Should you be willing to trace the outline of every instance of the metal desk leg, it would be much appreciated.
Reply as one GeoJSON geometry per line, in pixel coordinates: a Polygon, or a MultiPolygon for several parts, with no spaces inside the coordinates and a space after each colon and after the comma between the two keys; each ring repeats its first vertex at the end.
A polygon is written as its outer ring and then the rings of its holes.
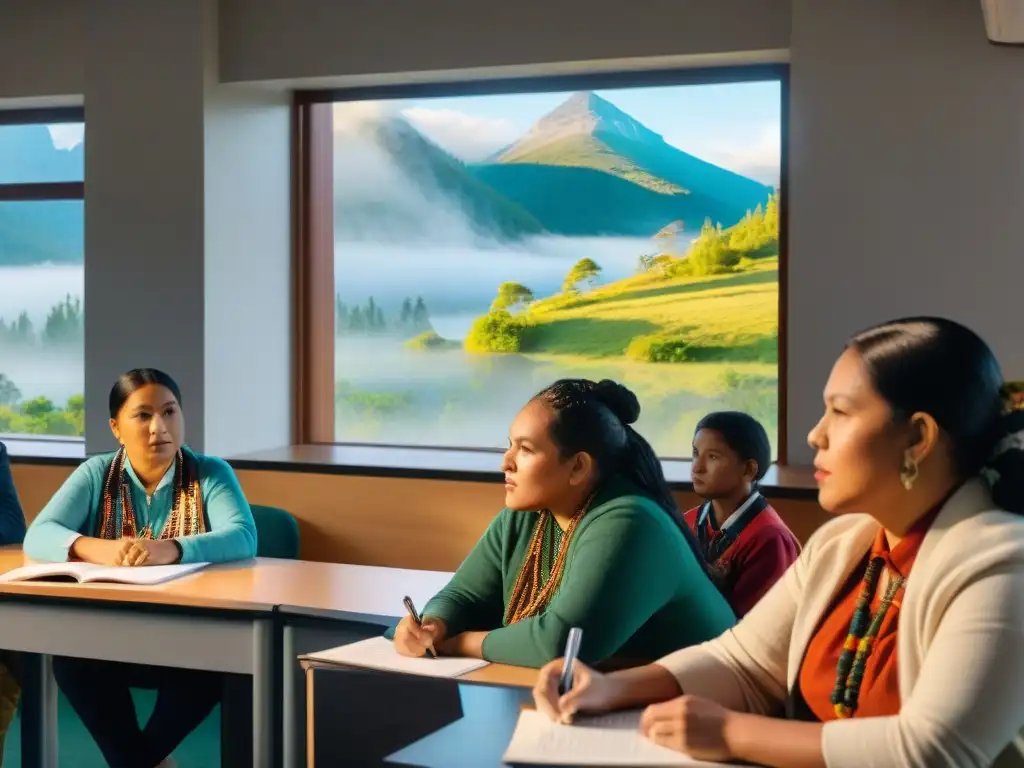
{"type": "Polygon", "coordinates": [[[58,723],[57,714],[57,686],[52,674],[52,658],[46,655],[26,653],[22,657],[22,716],[21,725],[22,747],[22,764],[28,768],[57,768],[58,723]]]}
{"type": "Polygon", "coordinates": [[[295,631],[287,622],[282,629],[282,655],[283,659],[282,670],[282,734],[283,768],[303,768],[304,742],[300,741],[305,735],[299,732],[298,726],[300,719],[297,715],[297,707],[305,707],[305,698],[302,691],[296,683],[295,672],[297,652],[295,646],[295,631]]]}
{"type": "Polygon", "coordinates": [[[275,764],[274,715],[274,677],[277,672],[274,662],[273,645],[273,621],[260,619],[253,623],[252,651],[253,655],[252,680],[253,710],[253,768],[273,768],[275,764]]]}

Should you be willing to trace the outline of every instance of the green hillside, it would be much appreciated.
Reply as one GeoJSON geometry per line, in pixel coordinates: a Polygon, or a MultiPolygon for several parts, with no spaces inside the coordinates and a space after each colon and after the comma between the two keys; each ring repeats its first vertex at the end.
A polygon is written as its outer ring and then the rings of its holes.
{"type": "Polygon", "coordinates": [[[507,165],[519,164],[587,168],[607,173],[654,192],[667,195],[687,194],[688,190],[676,184],[654,175],[611,147],[604,141],[590,134],[580,134],[558,138],[535,148],[514,146],[501,155],[500,164],[507,165]]]}

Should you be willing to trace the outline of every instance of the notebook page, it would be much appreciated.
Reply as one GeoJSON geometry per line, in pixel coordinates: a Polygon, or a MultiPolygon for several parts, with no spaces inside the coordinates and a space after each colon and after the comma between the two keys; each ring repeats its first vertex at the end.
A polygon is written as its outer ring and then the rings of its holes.
{"type": "Polygon", "coordinates": [[[31,564],[19,567],[0,575],[0,582],[9,582],[60,577],[73,577],[82,578],[88,571],[100,567],[86,563],[66,562],[64,563],[41,563],[31,564]]]}
{"type": "Polygon", "coordinates": [[[209,563],[197,563],[130,567],[126,566],[98,567],[91,569],[82,579],[82,583],[103,582],[111,582],[138,585],[155,585],[185,576],[207,567],[209,563]]]}
{"type": "Polygon", "coordinates": [[[543,714],[534,710],[526,710],[521,713],[510,743],[503,757],[505,763],[524,765],[601,766],[673,766],[683,768],[710,768],[721,764],[695,760],[681,753],[658,746],[641,735],[638,729],[641,713],[637,711],[618,712],[608,715],[580,718],[572,725],[555,724],[543,714]]]}
{"type": "Polygon", "coordinates": [[[376,637],[350,644],[306,655],[304,658],[320,662],[360,668],[383,670],[423,676],[453,678],[486,666],[488,662],[478,659],[456,657],[422,658],[411,658],[400,655],[394,649],[391,641],[383,637],[376,637]]]}

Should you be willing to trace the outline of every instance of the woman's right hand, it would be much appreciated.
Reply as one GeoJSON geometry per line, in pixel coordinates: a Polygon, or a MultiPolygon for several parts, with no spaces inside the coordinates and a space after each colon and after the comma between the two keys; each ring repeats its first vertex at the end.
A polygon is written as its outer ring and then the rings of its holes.
{"type": "Polygon", "coordinates": [[[86,562],[100,565],[115,566],[122,565],[124,557],[131,549],[134,542],[130,539],[109,539],[81,536],[73,542],[69,554],[73,557],[86,562]]]}
{"type": "Polygon", "coordinates": [[[591,669],[577,659],[573,668],[573,681],[571,690],[562,695],[559,694],[559,686],[564,664],[563,659],[557,659],[544,666],[540,671],[533,693],[535,704],[538,710],[557,723],[570,724],[577,712],[604,712],[615,708],[615,701],[619,686],[614,678],[591,669]]]}
{"type": "Polygon", "coordinates": [[[447,628],[443,621],[430,617],[426,617],[421,625],[417,625],[410,616],[404,616],[396,627],[393,643],[396,650],[400,655],[412,657],[424,657],[429,649],[435,651],[444,639],[447,633],[447,628]]]}

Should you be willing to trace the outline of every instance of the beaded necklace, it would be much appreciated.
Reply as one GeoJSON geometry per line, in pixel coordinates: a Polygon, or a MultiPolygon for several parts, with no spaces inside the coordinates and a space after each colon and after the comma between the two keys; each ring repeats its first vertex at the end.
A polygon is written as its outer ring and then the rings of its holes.
{"type": "Polygon", "coordinates": [[[904,583],[904,577],[893,576],[887,586],[877,612],[872,619],[870,611],[870,605],[875,594],[884,564],[884,558],[876,557],[870,560],[863,580],[864,586],[858,599],[848,634],[837,664],[835,686],[830,700],[838,719],[851,718],[857,709],[859,693],[867,661],[884,618],[895,596],[904,583]]]}
{"type": "MultiPolygon", "coordinates": [[[[132,538],[136,539],[154,539],[152,526],[148,525],[139,533],[125,466],[126,454],[123,446],[115,456],[107,472],[103,487],[99,538],[108,539],[132,538]]],[[[179,449],[176,456],[171,513],[157,538],[165,539],[202,533],[207,531],[197,464],[193,456],[179,449]]]]}
{"type": "Polygon", "coordinates": [[[563,534],[549,510],[540,511],[537,523],[506,608],[503,624],[508,626],[536,614],[545,606],[559,586],[563,572],[570,542],[579,522],[589,508],[594,496],[593,494],[571,519],[563,534]],[[548,536],[548,530],[552,523],[555,530],[548,536]]]}

